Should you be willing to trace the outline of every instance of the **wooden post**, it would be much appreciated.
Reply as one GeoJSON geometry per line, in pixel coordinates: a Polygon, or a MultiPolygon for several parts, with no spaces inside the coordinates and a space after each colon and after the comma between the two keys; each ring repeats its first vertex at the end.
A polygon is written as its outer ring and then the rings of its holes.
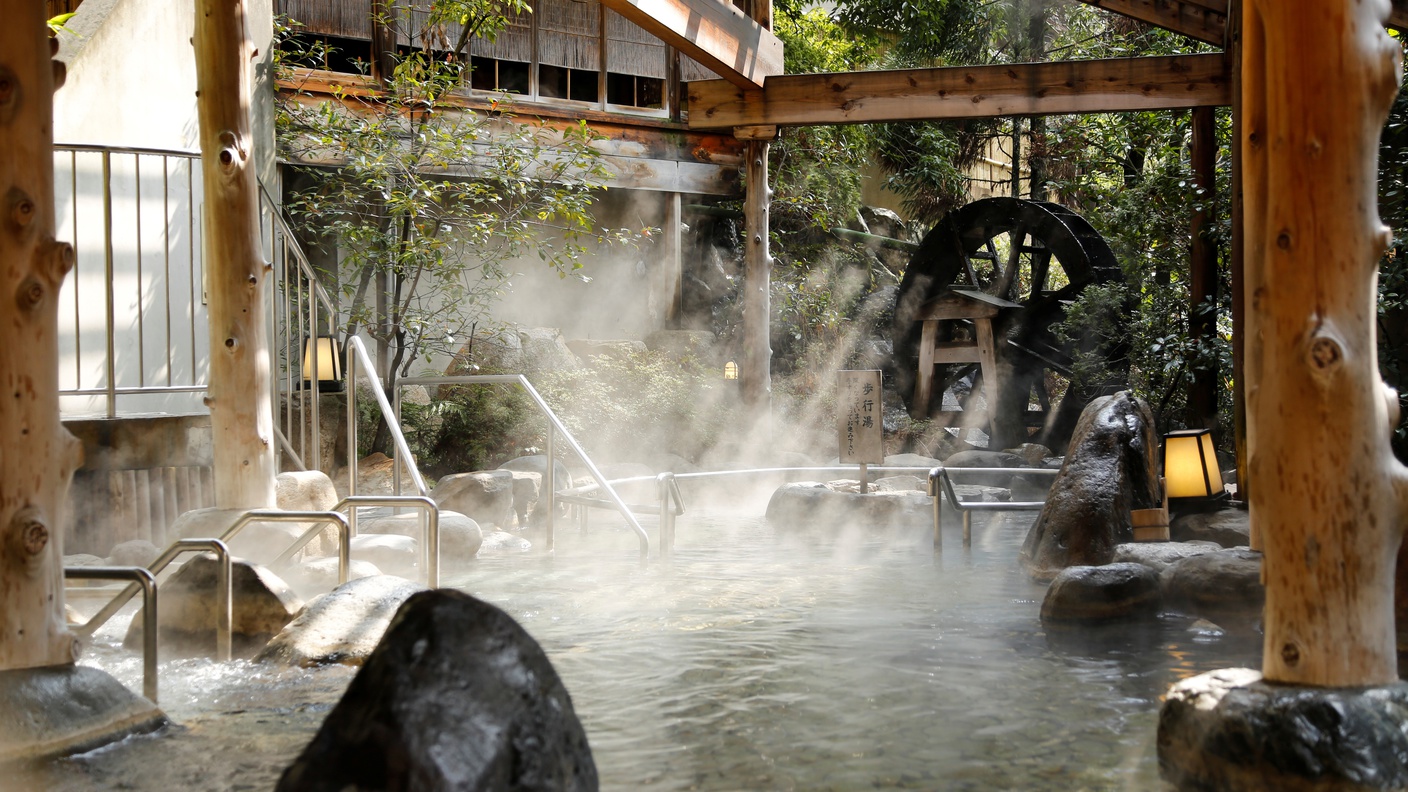
{"type": "Polygon", "coordinates": [[[770,281],[772,262],[769,250],[769,210],[771,191],[768,180],[768,160],[770,141],[776,134],[776,127],[761,129],[753,128],[736,130],[735,134],[746,141],[745,258],[743,326],[744,344],[743,365],[739,368],[743,401],[754,413],[755,418],[769,413],[771,388],[770,375],[770,281]]]}
{"type": "Polygon", "coordinates": [[[73,471],[82,463],[82,445],[61,426],[58,405],[58,301],[60,286],[75,260],[71,246],[55,240],[52,121],[53,93],[63,80],[63,65],[50,60],[58,41],[48,38],[44,4],[26,0],[0,0],[0,123],[0,670],[71,664],[77,647],[64,619],[63,538],[68,516],[68,493],[73,471]]]}
{"type": "Polygon", "coordinates": [[[199,121],[206,210],[205,263],[210,296],[209,311],[211,358],[207,403],[211,411],[215,506],[228,509],[271,508],[275,502],[275,464],[272,412],[269,398],[270,366],[266,333],[264,287],[267,270],[260,251],[257,186],[249,117],[249,65],[254,52],[247,35],[245,6],[242,0],[197,0],[195,34],[199,121]]]}
{"type": "Polygon", "coordinates": [[[1263,674],[1270,682],[1331,687],[1386,685],[1397,681],[1394,610],[1394,564],[1408,507],[1408,470],[1394,460],[1389,444],[1390,419],[1398,412],[1378,374],[1375,341],[1376,265],[1392,236],[1377,215],[1376,187],[1378,139],[1399,81],[1401,49],[1382,29],[1390,4],[1327,0],[1291,4],[1276,0],[1244,0],[1243,71],[1245,212],[1247,232],[1249,466],[1255,486],[1250,515],[1263,543],[1266,592],[1263,674]]]}
{"type": "MultiPolygon", "coordinates": [[[[1243,132],[1244,126],[1242,100],[1242,0],[1229,0],[1225,38],[1225,53],[1231,63],[1231,92],[1232,136],[1230,141],[1231,157],[1231,182],[1230,209],[1231,231],[1228,255],[1231,298],[1233,389],[1233,420],[1237,475],[1238,499],[1247,501],[1253,488],[1247,468],[1246,399],[1245,374],[1246,310],[1244,263],[1246,236],[1243,193],[1243,132]]],[[[1260,550],[1260,537],[1253,532],[1251,539],[1251,548],[1260,550]]]]}
{"type": "MultiPolygon", "coordinates": [[[[1215,337],[1216,301],[1218,290],[1217,250],[1207,235],[1216,218],[1215,162],[1217,146],[1214,109],[1209,106],[1192,109],[1192,137],[1190,149],[1195,186],[1200,190],[1201,196],[1191,221],[1189,330],[1191,338],[1203,345],[1210,344],[1215,337]]],[[[1216,423],[1218,369],[1215,363],[1194,368],[1188,395],[1188,410],[1190,425],[1212,429],[1216,423]]]]}

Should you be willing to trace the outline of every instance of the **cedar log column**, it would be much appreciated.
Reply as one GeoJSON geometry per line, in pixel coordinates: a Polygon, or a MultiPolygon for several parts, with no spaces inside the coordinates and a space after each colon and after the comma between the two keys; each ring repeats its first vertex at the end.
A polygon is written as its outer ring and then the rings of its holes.
{"type": "Polygon", "coordinates": [[[205,261],[210,297],[209,310],[211,357],[207,403],[211,411],[216,507],[226,509],[271,508],[275,503],[275,462],[264,288],[267,269],[260,250],[257,181],[252,153],[249,111],[249,65],[255,53],[247,35],[245,6],[242,0],[197,0],[194,37],[198,87],[198,108],[206,209],[205,261]]]}
{"type": "Polygon", "coordinates": [[[58,42],[48,36],[44,4],[30,0],[0,0],[0,133],[0,670],[72,664],[77,647],[64,619],[63,537],[69,513],[67,499],[72,473],[82,463],[82,446],[61,426],[58,405],[58,297],[62,281],[75,262],[72,247],[55,240],[52,144],[53,93],[63,80],[63,64],[50,61],[58,42]]]}
{"type": "Polygon", "coordinates": [[[771,139],[776,136],[776,126],[735,131],[736,136],[746,141],[745,254],[743,325],[743,363],[740,370],[742,398],[756,419],[770,412],[771,383],[770,378],[771,349],[770,344],[770,280],[772,264],[769,248],[769,210],[771,191],[768,180],[768,159],[771,139]]]}
{"type": "Polygon", "coordinates": [[[1243,104],[1248,352],[1248,434],[1252,525],[1263,546],[1266,593],[1263,673],[1267,681],[1299,685],[1345,687],[1391,684],[1398,680],[1394,636],[1394,562],[1404,524],[1408,473],[1392,456],[1388,438],[1397,403],[1379,377],[1375,347],[1376,265],[1392,236],[1377,216],[1377,144],[1398,84],[1400,47],[1383,32],[1389,2],[1244,0],[1243,104]]]}

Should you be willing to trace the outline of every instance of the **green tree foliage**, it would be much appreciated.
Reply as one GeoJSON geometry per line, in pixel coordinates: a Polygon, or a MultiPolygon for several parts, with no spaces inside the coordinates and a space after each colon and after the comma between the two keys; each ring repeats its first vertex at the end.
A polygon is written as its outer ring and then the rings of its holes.
{"type": "MultiPolygon", "coordinates": [[[[513,117],[513,105],[506,96],[489,112],[469,111],[454,100],[467,75],[461,62],[424,49],[400,56],[382,91],[366,96],[337,90],[334,101],[313,102],[300,95],[281,95],[277,124],[281,155],[301,167],[311,186],[285,203],[294,216],[336,241],[340,271],[333,276],[345,299],[346,333],[366,332],[389,350],[388,388],[420,360],[453,353],[466,328],[478,321],[510,284],[513,268],[534,257],[563,277],[580,276],[587,244],[632,243],[638,235],[624,229],[596,229],[589,209],[610,174],[592,144],[597,136],[583,123],[555,126],[513,117]]],[[[478,22],[457,6],[442,6],[482,34],[502,27],[502,8],[497,4],[481,8],[478,22]]],[[[326,52],[283,50],[281,65],[316,65],[326,52]]],[[[429,41],[444,25],[428,27],[420,36],[429,41]]]]}

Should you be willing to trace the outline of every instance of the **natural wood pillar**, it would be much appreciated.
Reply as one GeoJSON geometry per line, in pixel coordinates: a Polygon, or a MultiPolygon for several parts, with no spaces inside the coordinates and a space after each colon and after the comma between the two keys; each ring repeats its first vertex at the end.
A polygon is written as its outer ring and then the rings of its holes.
{"type": "Polygon", "coordinates": [[[1250,518],[1262,537],[1266,591],[1263,674],[1271,682],[1334,687],[1386,685],[1397,681],[1393,603],[1394,565],[1408,503],[1408,470],[1394,460],[1389,443],[1390,419],[1396,411],[1378,375],[1375,340],[1376,266],[1392,235],[1377,216],[1376,188],[1378,139],[1399,82],[1400,47],[1382,30],[1389,4],[1338,0],[1286,3],[1281,0],[1244,0],[1243,89],[1247,235],[1249,465],[1254,485],[1250,518]]]}
{"type": "Polygon", "coordinates": [[[655,291],[654,309],[658,326],[667,327],[677,319],[680,306],[683,270],[682,263],[682,197],[680,193],[668,193],[665,199],[665,212],[662,224],[661,256],[660,265],[656,270],[654,287],[655,291]]]}
{"type": "MultiPolygon", "coordinates": [[[[1189,330],[1191,338],[1201,345],[1211,344],[1215,336],[1218,283],[1217,249],[1207,235],[1216,221],[1216,199],[1215,166],[1217,146],[1214,109],[1209,106],[1192,109],[1192,137],[1190,151],[1195,186],[1202,192],[1191,221],[1189,330]]],[[[1191,425],[1210,429],[1216,424],[1218,367],[1214,363],[1194,368],[1188,394],[1188,417],[1191,425]]]]}
{"type": "Polygon", "coordinates": [[[50,60],[58,41],[50,39],[45,22],[45,5],[31,0],[0,0],[0,113],[0,670],[73,663],[76,645],[64,619],[63,538],[69,513],[68,492],[73,472],[82,462],[81,444],[61,426],[58,405],[58,299],[61,283],[75,261],[72,247],[55,240],[52,128],[53,92],[63,81],[63,65],[50,60]]]}
{"type": "Polygon", "coordinates": [[[768,179],[768,159],[771,139],[776,136],[776,127],[737,129],[734,134],[746,141],[745,258],[743,325],[743,363],[740,369],[741,390],[744,401],[759,416],[769,412],[771,387],[770,376],[771,349],[770,344],[770,279],[773,260],[769,251],[769,210],[771,191],[768,179]]]}
{"type": "Polygon", "coordinates": [[[216,506],[224,509],[270,508],[275,502],[275,461],[270,390],[270,364],[266,334],[264,286],[267,270],[260,251],[256,166],[252,150],[249,111],[249,65],[255,52],[246,31],[246,12],[243,0],[197,0],[194,37],[205,206],[205,267],[210,296],[209,312],[211,356],[207,403],[211,411],[216,506]]]}
{"type": "MultiPolygon", "coordinates": [[[[1229,0],[1224,48],[1231,68],[1231,92],[1232,136],[1230,141],[1231,171],[1229,205],[1231,228],[1228,256],[1231,299],[1233,389],[1233,423],[1237,473],[1238,499],[1248,501],[1252,487],[1247,467],[1246,397],[1245,377],[1246,309],[1244,265],[1246,236],[1243,193],[1243,171],[1242,40],[1242,0],[1229,0]]],[[[1260,550],[1260,537],[1254,532],[1251,537],[1251,548],[1260,550]]]]}

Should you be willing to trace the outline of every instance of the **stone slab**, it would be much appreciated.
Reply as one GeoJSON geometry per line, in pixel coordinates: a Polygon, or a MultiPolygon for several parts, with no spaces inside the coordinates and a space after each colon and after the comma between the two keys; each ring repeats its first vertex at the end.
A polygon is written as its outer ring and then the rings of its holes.
{"type": "Polygon", "coordinates": [[[150,732],[167,724],[167,717],[155,704],[131,691],[104,671],[86,666],[72,665],[0,671],[0,765],[67,755],[89,750],[116,741],[132,734],[150,732]]]}

